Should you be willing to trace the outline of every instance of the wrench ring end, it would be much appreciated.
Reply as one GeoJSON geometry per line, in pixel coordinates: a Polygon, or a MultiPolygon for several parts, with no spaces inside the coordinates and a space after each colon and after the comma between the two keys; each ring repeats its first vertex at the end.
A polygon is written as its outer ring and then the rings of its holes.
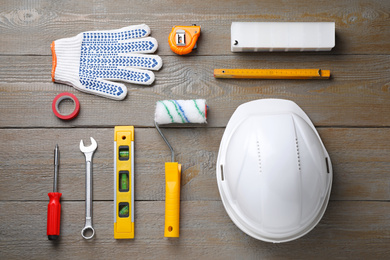
{"type": "Polygon", "coordinates": [[[87,227],[84,227],[81,232],[81,234],[83,238],[88,240],[94,237],[95,231],[93,227],[91,226],[87,227]],[[93,231],[92,232],[92,234],[91,235],[87,237],[86,235],[85,237],[85,233],[89,230],[93,231]]]}

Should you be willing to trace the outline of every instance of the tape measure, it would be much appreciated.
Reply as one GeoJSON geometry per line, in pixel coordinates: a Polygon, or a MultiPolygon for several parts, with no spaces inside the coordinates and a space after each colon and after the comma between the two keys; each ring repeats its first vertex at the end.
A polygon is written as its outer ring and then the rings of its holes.
{"type": "Polygon", "coordinates": [[[115,126],[114,147],[115,148],[114,155],[114,185],[115,189],[114,198],[114,239],[130,239],[134,238],[134,126],[115,126]]]}
{"type": "Polygon", "coordinates": [[[248,79],[330,79],[330,70],[312,69],[214,69],[214,78],[225,78],[248,79]]]}
{"type": "Polygon", "coordinates": [[[172,51],[180,55],[184,55],[189,53],[193,51],[192,50],[197,48],[197,42],[198,38],[200,35],[201,27],[199,26],[194,25],[192,26],[175,26],[173,27],[168,39],[169,45],[172,51]]]}

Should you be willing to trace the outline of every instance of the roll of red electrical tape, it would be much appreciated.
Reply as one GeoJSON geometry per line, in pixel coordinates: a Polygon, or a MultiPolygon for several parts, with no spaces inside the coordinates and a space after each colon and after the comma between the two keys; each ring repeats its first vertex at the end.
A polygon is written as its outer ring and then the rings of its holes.
{"type": "Polygon", "coordinates": [[[59,118],[65,120],[69,120],[74,118],[78,115],[80,108],[80,104],[78,99],[73,94],[66,92],[60,94],[55,97],[52,103],[52,109],[54,114],[59,118]],[[66,99],[71,100],[73,101],[74,105],[74,109],[72,113],[68,114],[61,114],[59,110],[59,103],[66,99]]]}

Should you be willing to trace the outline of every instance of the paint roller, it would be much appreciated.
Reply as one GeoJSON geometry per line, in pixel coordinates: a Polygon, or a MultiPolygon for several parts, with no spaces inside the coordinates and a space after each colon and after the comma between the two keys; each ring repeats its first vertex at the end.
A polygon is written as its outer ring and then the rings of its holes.
{"type": "Polygon", "coordinates": [[[165,207],[165,218],[164,237],[179,237],[179,227],[180,205],[180,194],[181,164],[175,161],[173,148],[160,130],[159,125],[166,124],[177,123],[181,124],[188,123],[206,123],[207,115],[207,107],[205,99],[196,99],[192,100],[165,100],[156,102],[155,121],[155,126],[161,136],[171,151],[171,162],[166,162],[165,165],[166,192],[165,207]]]}

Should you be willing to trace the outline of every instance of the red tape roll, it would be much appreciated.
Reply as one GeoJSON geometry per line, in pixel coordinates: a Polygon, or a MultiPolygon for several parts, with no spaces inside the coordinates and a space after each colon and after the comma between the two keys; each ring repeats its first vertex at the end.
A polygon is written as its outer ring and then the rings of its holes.
{"type": "Polygon", "coordinates": [[[80,108],[80,104],[78,99],[73,94],[66,92],[60,94],[55,97],[52,103],[52,109],[54,114],[59,118],[63,120],[69,120],[74,118],[78,115],[80,108]],[[75,106],[73,112],[69,114],[61,114],[59,111],[59,103],[66,99],[71,100],[72,100],[75,106]]]}

